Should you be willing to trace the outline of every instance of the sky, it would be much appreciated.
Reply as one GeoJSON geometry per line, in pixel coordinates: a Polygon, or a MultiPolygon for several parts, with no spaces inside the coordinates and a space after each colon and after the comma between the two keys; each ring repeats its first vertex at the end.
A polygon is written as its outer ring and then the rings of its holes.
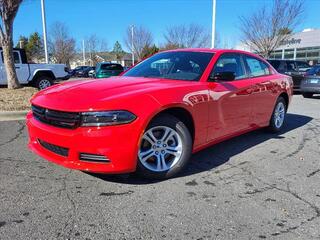
{"type": "MultiPolygon", "coordinates": [[[[108,44],[110,50],[117,40],[122,44],[123,48],[127,50],[124,44],[124,37],[126,29],[129,25],[142,25],[147,28],[152,32],[155,44],[159,45],[164,42],[163,34],[168,27],[174,25],[195,23],[201,25],[211,31],[212,13],[212,0],[45,0],[48,35],[50,35],[50,28],[55,21],[64,22],[68,28],[70,35],[76,39],[78,48],[80,48],[82,40],[91,35],[95,34],[100,38],[105,40],[108,44]]],[[[225,47],[233,47],[237,45],[241,37],[241,33],[239,30],[239,16],[248,16],[264,4],[271,5],[272,0],[217,0],[216,29],[220,39],[220,43],[225,47]]],[[[14,41],[17,42],[20,35],[29,36],[31,33],[36,31],[42,34],[42,30],[41,7],[40,0],[24,0],[20,8],[14,23],[14,41]]],[[[320,0],[305,0],[305,13],[304,20],[297,30],[300,31],[306,28],[320,28],[320,0]]]]}

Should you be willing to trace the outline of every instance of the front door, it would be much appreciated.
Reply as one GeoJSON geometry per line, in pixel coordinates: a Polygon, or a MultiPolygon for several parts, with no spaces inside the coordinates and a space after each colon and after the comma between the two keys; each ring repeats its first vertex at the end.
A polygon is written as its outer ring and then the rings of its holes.
{"type": "Polygon", "coordinates": [[[221,80],[208,82],[210,98],[209,105],[209,117],[208,140],[209,141],[228,136],[249,128],[252,120],[252,107],[251,94],[253,91],[252,80],[247,75],[242,57],[240,54],[228,53],[222,55],[217,61],[210,75],[212,80],[216,74],[225,72],[234,74],[235,79],[231,81],[225,81],[221,80]]]}
{"type": "MultiPolygon", "coordinates": [[[[19,51],[15,51],[13,52],[15,67],[18,79],[20,83],[24,84],[28,83],[29,75],[29,68],[28,64],[22,63],[22,60],[19,51]]],[[[3,53],[1,50],[1,84],[7,84],[7,80],[6,71],[3,59],[3,53]]]]}

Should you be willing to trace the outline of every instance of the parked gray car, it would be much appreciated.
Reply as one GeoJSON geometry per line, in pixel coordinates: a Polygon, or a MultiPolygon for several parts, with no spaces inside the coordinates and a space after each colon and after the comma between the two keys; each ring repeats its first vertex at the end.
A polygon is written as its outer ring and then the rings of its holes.
{"type": "Polygon", "coordinates": [[[314,94],[320,94],[320,77],[318,76],[306,76],[301,82],[301,87],[300,85],[301,92],[303,96],[303,97],[307,98],[311,98],[314,94]]]}

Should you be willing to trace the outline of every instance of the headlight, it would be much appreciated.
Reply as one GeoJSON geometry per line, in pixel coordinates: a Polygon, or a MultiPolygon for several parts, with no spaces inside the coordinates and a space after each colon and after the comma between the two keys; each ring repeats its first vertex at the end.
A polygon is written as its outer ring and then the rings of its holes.
{"type": "Polygon", "coordinates": [[[136,116],[130,112],[126,111],[107,111],[103,112],[86,112],[81,114],[82,116],[81,126],[103,126],[116,125],[129,123],[135,120],[136,116]]]}

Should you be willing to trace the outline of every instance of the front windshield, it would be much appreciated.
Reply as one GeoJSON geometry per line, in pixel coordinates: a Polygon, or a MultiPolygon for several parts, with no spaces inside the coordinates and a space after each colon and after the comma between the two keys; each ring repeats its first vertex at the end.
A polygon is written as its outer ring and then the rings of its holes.
{"type": "Polygon", "coordinates": [[[159,53],[145,60],[125,73],[123,76],[134,77],[159,78],[179,80],[184,80],[195,81],[199,80],[210,61],[214,54],[207,52],[202,52],[175,51],[171,52],[165,52],[159,53]]]}

